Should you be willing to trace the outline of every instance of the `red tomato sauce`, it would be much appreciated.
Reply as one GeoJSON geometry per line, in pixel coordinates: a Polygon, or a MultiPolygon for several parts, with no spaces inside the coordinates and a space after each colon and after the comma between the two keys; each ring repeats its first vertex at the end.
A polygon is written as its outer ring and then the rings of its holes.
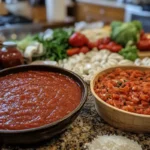
{"type": "Polygon", "coordinates": [[[97,82],[95,84],[94,89],[97,95],[103,100],[107,103],[113,106],[123,110],[135,113],[141,114],[150,115],[150,89],[149,91],[150,85],[150,71],[143,71],[130,69],[128,70],[123,70],[119,68],[118,68],[107,74],[105,74],[99,77],[97,82]]]}
{"type": "Polygon", "coordinates": [[[62,118],[71,112],[79,105],[81,98],[81,89],[79,85],[74,81],[70,78],[61,74],[49,72],[39,71],[30,71],[8,75],[0,78],[0,129],[11,130],[29,129],[30,128],[39,127],[56,121],[62,118]]]}

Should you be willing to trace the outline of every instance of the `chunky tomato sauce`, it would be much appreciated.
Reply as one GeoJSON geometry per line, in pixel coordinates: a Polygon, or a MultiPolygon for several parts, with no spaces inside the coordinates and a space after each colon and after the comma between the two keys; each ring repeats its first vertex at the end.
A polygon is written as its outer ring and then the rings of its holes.
{"type": "Polygon", "coordinates": [[[99,78],[95,85],[94,89],[97,95],[103,100],[107,103],[118,108],[123,110],[140,114],[143,114],[150,115],[150,71],[145,71],[135,70],[129,69],[131,70],[123,70],[119,68],[114,70],[111,73],[105,74],[99,77],[99,78]]]}
{"type": "Polygon", "coordinates": [[[79,105],[81,97],[81,89],[77,83],[68,77],[61,74],[41,71],[30,71],[9,75],[4,77],[0,77],[0,129],[13,130],[27,129],[31,128],[38,127],[48,124],[63,118],[65,116],[71,112],[79,105]]]}

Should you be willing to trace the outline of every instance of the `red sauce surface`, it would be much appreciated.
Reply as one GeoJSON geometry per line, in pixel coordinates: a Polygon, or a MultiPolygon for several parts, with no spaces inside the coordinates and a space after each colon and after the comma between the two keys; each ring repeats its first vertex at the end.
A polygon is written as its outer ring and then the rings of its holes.
{"type": "Polygon", "coordinates": [[[140,114],[150,115],[150,71],[145,71],[135,70],[129,69],[131,70],[123,70],[119,68],[114,70],[111,73],[105,74],[99,77],[99,78],[95,85],[94,89],[97,95],[103,100],[107,103],[118,108],[123,110],[140,114]]]}
{"type": "Polygon", "coordinates": [[[4,77],[0,77],[0,129],[13,130],[27,129],[37,127],[39,127],[43,125],[48,124],[63,118],[65,116],[71,112],[79,105],[81,98],[81,89],[77,83],[68,77],[61,74],[48,72],[38,71],[30,71],[9,75],[4,77]]]}

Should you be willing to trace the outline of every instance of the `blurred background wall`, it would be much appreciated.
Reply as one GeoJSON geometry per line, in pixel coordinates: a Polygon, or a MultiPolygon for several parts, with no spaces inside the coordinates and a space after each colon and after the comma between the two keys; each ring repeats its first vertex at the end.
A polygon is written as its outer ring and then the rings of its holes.
{"type": "Polygon", "coordinates": [[[76,22],[84,21],[87,22],[95,22],[100,21],[108,25],[114,20],[124,21],[139,20],[142,22],[145,31],[150,32],[150,27],[149,29],[150,21],[150,0],[0,0],[0,35],[4,34],[6,37],[8,34],[12,35],[13,33],[18,34],[36,33],[37,32],[48,28],[65,27],[73,25],[76,22]]]}

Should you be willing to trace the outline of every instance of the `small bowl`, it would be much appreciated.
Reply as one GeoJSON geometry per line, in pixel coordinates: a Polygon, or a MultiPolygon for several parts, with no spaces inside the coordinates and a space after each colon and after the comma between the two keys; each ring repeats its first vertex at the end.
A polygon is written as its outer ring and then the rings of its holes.
{"type": "Polygon", "coordinates": [[[114,67],[106,69],[96,74],[92,80],[90,84],[91,91],[95,98],[95,103],[96,109],[99,115],[107,122],[111,125],[117,128],[119,128],[125,131],[135,132],[139,133],[150,132],[150,115],[146,115],[138,114],[122,110],[110,105],[105,102],[95,93],[94,88],[95,84],[98,79],[98,77],[104,74],[108,73],[117,68],[120,68],[124,70],[130,69],[141,70],[148,70],[150,69],[149,67],[131,66],[116,66],[118,67],[114,67]]]}
{"type": "Polygon", "coordinates": [[[67,76],[71,78],[77,83],[80,85],[82,91],[82,95],[80,103],[76,108],[76,109],[61,119],[55,122],[51,123],[50,124],[35,128],[20,130],[0,130],[0,143],[4,144],[23,145],[32,144],[46,140],[52,137],[57,134],[61,133],[62,132],[75,120],[84,104],[87,98],[87,86],[85,82],[76,74],[72,72],[58,67],[43,65],[23,65],[25,66],[20,66],[12,68],[7,69],[0,71],[0,77],[10,74],[27,71],[29,70],[44,71],[60,73],[67,76]]]}

